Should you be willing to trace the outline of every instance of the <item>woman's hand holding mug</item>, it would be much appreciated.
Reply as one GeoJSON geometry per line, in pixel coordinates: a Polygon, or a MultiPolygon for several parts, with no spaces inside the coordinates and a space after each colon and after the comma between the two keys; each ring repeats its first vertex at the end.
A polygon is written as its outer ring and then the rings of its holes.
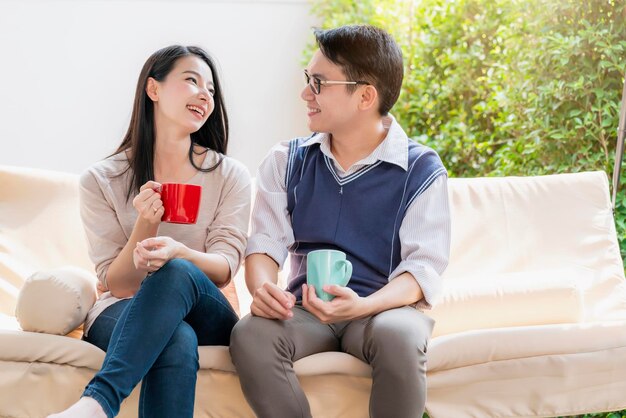
{"type": "Polygon", "coordinates": [[[133,205],[138,213],[138,220],[145,221],[152,225],[159,224],[164,213],[164,208],[159,191],[161,187],[161,184],[153,181],[149,181],[140,187],[140,192],[133,200],[133,205]]]}

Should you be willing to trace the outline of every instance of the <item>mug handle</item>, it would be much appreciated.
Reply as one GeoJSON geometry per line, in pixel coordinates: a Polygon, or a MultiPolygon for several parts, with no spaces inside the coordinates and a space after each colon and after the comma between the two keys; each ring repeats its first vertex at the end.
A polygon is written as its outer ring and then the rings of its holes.
{"type": "Polygon", "coordinates": [[[335,262],[341,266],[341,268],[345,269],[344,276],[342,280],[341,286],[346,286],[348,283],[352,275],[353,267],[350,261],[346,260],[339,260],[335,262]]]}

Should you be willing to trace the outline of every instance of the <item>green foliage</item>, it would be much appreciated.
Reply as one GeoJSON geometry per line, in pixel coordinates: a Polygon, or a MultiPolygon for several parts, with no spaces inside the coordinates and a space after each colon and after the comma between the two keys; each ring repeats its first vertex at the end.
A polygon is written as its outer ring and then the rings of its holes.
{"type": "Polygon", "coordinates": [[[580,415],[573,417],[569,417],[572,418],[626,418],[626,411],[621,411],[616,412],[603,413],[595,414],[588,414],[580,415]]]}
{"type": "MultiPolygon", "coordinates": [[[[345,24],[368,23],[386,28],[402,46],[405,62],[405,77],[402,94],[392,112],[413,139],[431,146],[438,151],[452,176],[534,175],[597,170],[612,173],[619,111],[626,57],[626,0],[404,0],[316,0],[312,7],[325,29],[345,24]]],[[[626,257],[626,188],[623,181],[616,211],[616,222],[622,255],[626,257]]]]}
{"type": "MultiPolygon", "coordinates": [[[[383,27],[395,37],[404,52],[405,76],[402,94],[392,112],[413,139],[437,149],[452,176],[535,175],[596,170],[612,173],[619,111],[626,58],[626,0],[362,0],[318,0],[313,3],[313,12],[322,19],[324,29],[346,24],[367,23],[383,27]]],[[[615,217],[622,257],[626,257],[626,181],[622,181],[615,217]]],[[[581,415],[577,418],[626,418],[626,411],[581,415]]],[[[312,44],[305,55],[309,57],[313,49],[312,44]]]]}

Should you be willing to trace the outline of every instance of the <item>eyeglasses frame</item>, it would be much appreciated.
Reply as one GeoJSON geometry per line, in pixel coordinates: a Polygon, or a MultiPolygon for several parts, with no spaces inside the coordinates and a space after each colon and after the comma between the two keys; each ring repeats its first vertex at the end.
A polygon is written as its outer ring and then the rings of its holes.
{"type": "Polygon", "coordinates": [[[318,77],[310,75],[307,70],[303,70],[307,84],[311,90],[315,95],[319,95],[321,92],[321,87],[328,85],[370,85],[371,83],[364,81],[353,81],[345,80],[341,81],[333,80],[323,80],[318,77]],[[314,87],[314,86],[311,82],[312,79],[317,87],[317,92],[314,87]]]}

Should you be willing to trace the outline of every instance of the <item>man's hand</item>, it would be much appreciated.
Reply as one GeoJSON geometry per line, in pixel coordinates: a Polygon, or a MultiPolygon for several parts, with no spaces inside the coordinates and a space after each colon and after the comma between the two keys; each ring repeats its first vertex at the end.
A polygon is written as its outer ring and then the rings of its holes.
{"type": "Polygon", "coordinates": [[[283,290],[275,284],[270,282],[266,282],[254,292],[251,307],[251,311],[252,315],[258,316],[270,319],[278,319],[285,320],[290,319],[293,315],[292,309],[296,301],[295,296],[291,293],[283,290]]]}
{"type": "Polygon", "coordinates": [[[363,298],[356,294],[351,288],[334,285],[325,285],[322,290],[336,297],[330,302],[323,301],[316,295],[314,287],[304,284],[302,288],[302,295],[303,307],[318,318],[321,322],[326,324],[355,319],[371,315],[369,302],[367,298],[363,298]]]}

